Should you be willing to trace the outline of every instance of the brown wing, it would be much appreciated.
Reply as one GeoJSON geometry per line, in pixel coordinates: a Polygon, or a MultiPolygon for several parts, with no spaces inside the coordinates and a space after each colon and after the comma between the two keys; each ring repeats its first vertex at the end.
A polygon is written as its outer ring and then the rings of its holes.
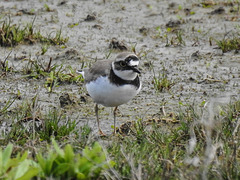
{"type": "Polygon", "coordinates": [[[100,60],[93,64],[91,68],[89,69],[85,69],[84,72],[85,79],[85,83],[89,83],[88,82],[96,80],[99,76],[105,76],[109,75],[111,68],[111,64],[113,60],[100,60]]]}

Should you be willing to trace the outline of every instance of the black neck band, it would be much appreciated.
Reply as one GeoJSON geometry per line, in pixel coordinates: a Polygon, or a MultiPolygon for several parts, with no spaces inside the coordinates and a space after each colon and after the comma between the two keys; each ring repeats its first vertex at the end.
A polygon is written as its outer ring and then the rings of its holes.
{"type": "Polygon", "coordinates": [[[110,71],[109,78],[110,82],[117,85],[118,86],[127,85],[125,84],[130,84],[136,87],[137,90],[140,86],[140,81],[138,76],[133,80],[124,80],[117,76],[112,69],[112,67],[110,71]]]}

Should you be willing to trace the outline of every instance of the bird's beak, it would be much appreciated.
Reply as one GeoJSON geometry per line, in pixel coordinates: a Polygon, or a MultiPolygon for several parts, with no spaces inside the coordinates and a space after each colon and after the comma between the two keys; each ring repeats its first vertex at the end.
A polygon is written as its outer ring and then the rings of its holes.
{"type": "Polygon", "coordinates": [[[136,67],[139,65],[139,60],[132,60],[128,62],[128,66],[135,72],[139,74],[141,74],[140,70],[136,67]]]}
{"type": "Polygon", "coordinates": [[[139,74],[141,74],[140,70],[135,66],[131,66],[131,69],[135,72],[139,74]]]}

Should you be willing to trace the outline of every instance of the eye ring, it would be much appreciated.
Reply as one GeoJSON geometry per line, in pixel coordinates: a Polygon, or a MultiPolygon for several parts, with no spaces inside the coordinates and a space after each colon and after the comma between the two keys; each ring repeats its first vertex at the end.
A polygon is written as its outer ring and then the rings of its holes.
{"type": "Polygon", "coordinates": [[[127,65],[125,61],[120,61],[120,66],[122,67],[126,67],[126,65],[127,65]]]}

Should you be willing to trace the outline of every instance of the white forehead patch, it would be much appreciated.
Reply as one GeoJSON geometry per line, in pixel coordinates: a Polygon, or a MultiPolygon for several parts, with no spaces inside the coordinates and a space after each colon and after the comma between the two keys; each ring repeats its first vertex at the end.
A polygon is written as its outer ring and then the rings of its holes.
{"type": "Polygon", "coordinates": [[[138,60],[131,60],[129,63],[130,66],[138,66],[139,62],[138,60]]]}

